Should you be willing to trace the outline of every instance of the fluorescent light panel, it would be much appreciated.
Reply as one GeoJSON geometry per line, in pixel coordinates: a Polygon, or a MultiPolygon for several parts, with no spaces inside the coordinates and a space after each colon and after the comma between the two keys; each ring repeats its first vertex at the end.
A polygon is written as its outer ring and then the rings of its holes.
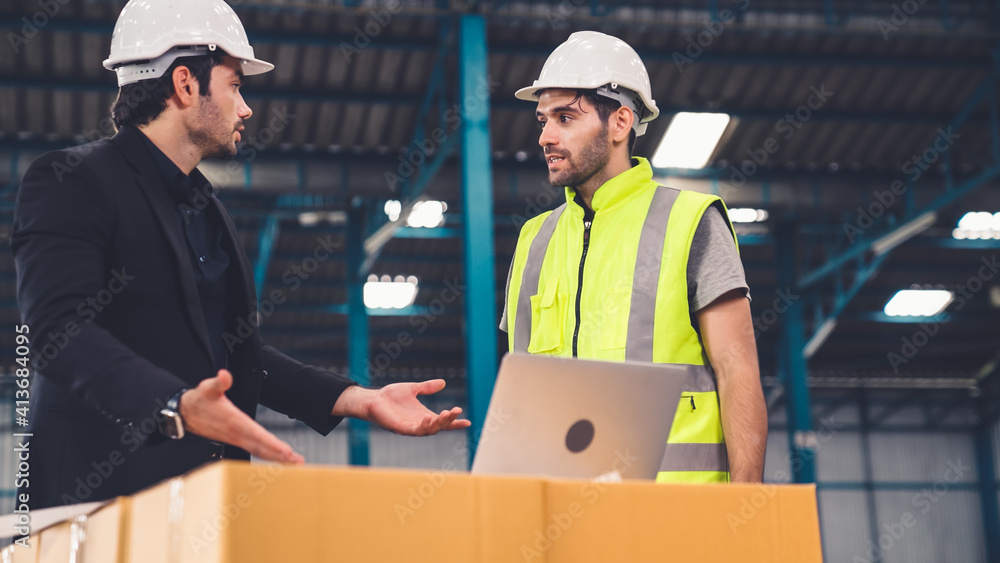
{"type": "MultiPolygon", "coordinates": [[[[407,226],[411,227],[426,228],[434,228],[444,224],[444,213],[447,209],[447,204],[442,201],[419,201],[414,204],[407,217],[406,222],[407,226]]],[[[388,200],[384,207],[384,211],[391,222],[398,221],[403,210],[401,202],[397,200],[388,200]]]]}
{"type": "Polygon", "coordinates": [[[734,223],[745,223],[762,222],[766,220],[769,215],[767,211],[762,209],[746,208],[730,208],[728,211],[730,221],[734,223]]]}
{"type": "Polygon", "coordinates": [[[1000,212],[993,213],[987,212],[968,212],[958,221],[957,228],[953,229],[952,237],[959,240],[970,239],[1000,239],[1000,212]]]}
{"type": "Polygon", "coordinates": [[[699,113],[681,112],[675,115],[651,160],[652,167],[663,168],[703,168],[707,164],[730,120],[730,115],[722,113],[699,113]]]}
{"type": "Polygon", "coordinates": [[[953,293],[947,290],[915,289],[899,290],[886,304],[884,308],[885,314],[889,316],[920,316],[927,317],[937,315],[944,311],[953,299],[953,293]]]}
{"type": "Polygon", "coordinates": [[[363,289],[363,297],[366,308],[375,309],[403,309],[413,304],[416,295],[418,279],[414,276],[405,277],[398,275],[393,278],[385,274],[380,278],[374,275],[370,275],[363,289]]]}

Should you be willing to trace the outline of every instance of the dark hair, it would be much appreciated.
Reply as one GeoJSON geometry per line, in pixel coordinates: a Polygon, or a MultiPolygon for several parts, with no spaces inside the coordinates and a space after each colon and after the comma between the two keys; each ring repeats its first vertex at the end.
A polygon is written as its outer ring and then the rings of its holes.
{"type": "Polygon", "coordinates": [[[199,85],[199,95],[208,97],[212,69],[223,62],[224,53],[217,51],[208,55],[177,58],[163,75],[157,78],[147,79],[121,86],[117,97],[110,110],[112,121],[118,130],[126,126],[138,126],[147,124],[158,117],[166,107],[168,98],[174,93],[172,75],[175,69],[180,66],[187,67],[199,85]]]}
{"type": "MultiPolygon", "coordinates": [[[[598,116],[603,126],[606,130],[609,117],[622,106],[618,101],[598,94],[593,90],[578,90],[576,98],[570,103],[577,103],[581,98],[586,100],[595,107],[598,116]]],[[[636,135],[634,127],[630,132],[628,143],[628,153],[631,158],[636,140],[636,135]]]]}

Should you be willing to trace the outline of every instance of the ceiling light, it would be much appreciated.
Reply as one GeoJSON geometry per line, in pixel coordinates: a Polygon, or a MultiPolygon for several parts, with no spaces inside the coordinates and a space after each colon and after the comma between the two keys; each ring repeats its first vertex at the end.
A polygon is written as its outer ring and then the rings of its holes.
{"type": "Polygon", "coordinates": [[[939,314],[950,304],[954,296],[952,292],[946,290],[924,289],[908,289],[899,291],[885,304],[884,313],[889,316],[918,316],[927,317],[939,314]]]}
{"type": "Polygon", "coordinates": [[[654,154],[651,160],[652,166],[658,168],[704,168],[717,146],[730,120],[730,115],[723,113],[699,113],[681,112],[675,115],[654,154]]]}
{"type": "Polygon", "coordinates": [[[320,213],[316,212],[304,212],[299,214],[298,219],[301,226],[305,227],[309,227],[318,224],[321,219],[320,213]]]}
{"type": "Polygon", "coordinates": [[[385,204],[384,211],[391,222],[394,222],[398,220],[402,207],[400,201],[396,200],[388,200],[385,204]]]}
{"type": "Polygon", "coordinates": [[[1000,213],[981,212],[968,212],[964,214],[957,224],[957,228],[953,230],[952,237],[958,240],[969,239],[975,240],[980,239],[993,239],[1000,238],[1000,213]]]}
{"type": "Polygon", "coordinates": [[[415,203],[407,218],[407,222],[408,226],[413,227],[434,228],[444,224],[444,213],[447,208],[446,203],[441,201],[420,201],[415,203]]]}
{"type": "MultiPolygon", "coordinates": [[[[442,201],[418,201],[412,204],[406,217],[406,225],[410,227],[434,228],[442,225],[445,221],[443,215],[447,208],[447,204],[442,201]]],[[[388,200],[383,209],[391,223],[400,219],[405,210],[400,201],[396,200],[388,200]]]]}
{"type": "Polygon", "coordinates": [[[363,295],[365,306],[372,309],[402,309],[413,304],[416,295],[418,279],[414,276],[403,277],[398,275],[393,278],[385,274],[380,278],[371,274],[364,286],[363,295]]]}
{"type": "Polygon", "coordinates": [[[744,208],[732,208],[728,210],[729,220],[734,223],[749,223],[765,221],[769,215],[767,211],[762,209],[744,208]]]}

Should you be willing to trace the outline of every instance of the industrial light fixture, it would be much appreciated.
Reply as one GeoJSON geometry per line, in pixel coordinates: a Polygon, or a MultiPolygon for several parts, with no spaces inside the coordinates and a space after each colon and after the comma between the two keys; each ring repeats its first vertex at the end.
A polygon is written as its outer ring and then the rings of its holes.
{"type": "Polygon", "coordinates": [[[928,229],[936,222],[937,216],[935,212],[929,211],[900,226],[892,231],[876,240],[871,247],[872,252],[876,255],[881,255],[928,229]]]}
{"type": "Polygon", "coordinates": [[[730,115],[723,113],[702,113],[680,112],[675,115],[652,157],[651,162],[652,166],[658,168],[685,168],[698,169],[706,166],[730,120],[730,115]]]}
{"type": "Polygon", "coordinates": [[[299,214],[298,217],[299,224],[304,227],[312,227],[324,222],[334,225],[342,224],[346,222],[346,213],[342,211],[307,211],[299,214]]]}
{"type": "MultiPolygon", "coordinates": [[[[447,209],[447,204],[442,201],[425,200],[414,202],[406,215],[406,223],[408,227],[425,228],[434,228],[444,224],[444,213],[447,209]]],[[[388,200],[384,207],[384,211],[391,222],[398,221],[405,210],[399,200],[388,200]]]]}
{"type": "Polygon", "coordinates": [[[769,215],[767,211],[762,209],[746,208],[732,208],[728,210],[729,220],[734,223],[747,223],[762,222],[766,220],[769,215]]]}
{"type": "Polygon", "coordinates": [[[944,311],[954,298],[954,294],[950,291],[939,289],[907,289],[898,291],[886,304],[884,308],[884,313],[889,316],[905,316],[928,317],[937,315],[944,311]]]}
{"type": "Polygon", "coordinates": [[[320,213],[316,212],[303,212],[299,214],[298,219],[301,226],[305,227],[309,227],[317,225],[322,219],[320,213]]]}
{"type": "Polygon", "coordinates": [[[380,276],[370,275],[363,289],[363,299],[366,307],[373,309],[402,309],[413,304],[417,291],[418,279],[414,276],[405,277],[398,275],[393,278],[387,275],[380,276]]]}
{"type": "Polygon", "coordinates": [[[397,200],[389,200],[385,203],[384,210],[387,216],[392,223],[398,220],[402,209],[401,202],[397,200]]]}
{"type": "Polygon", "coordinates": [[[447,208],[447,204],[442,201],[421,201],[414,204],[413,208],[407,218],[407,224],[411,227],[434,228],[444,224],[444,213],[447,208]]]}
{"type": "Polygon", "coordinates": [[[954,239],[960,240],[969,239],[1000,239],[1000,212],[993,213],[980,211],[982,212],[968,212],[958,221],[957,226],[953,231],[952,235],[954,239]]]}

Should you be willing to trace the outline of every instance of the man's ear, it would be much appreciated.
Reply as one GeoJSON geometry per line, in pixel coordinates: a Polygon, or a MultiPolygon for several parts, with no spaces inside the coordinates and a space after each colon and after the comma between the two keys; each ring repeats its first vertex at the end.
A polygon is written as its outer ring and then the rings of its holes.
{"type": "Polygon", "coordinates": [[[615,111],[610,118],[611,120],[612,137],[615,142],[627,142],[634,122],[635,116],[634,112],[626,107],[622,106],[615,111]]]}
{"type": "Polygon", "coordinates": [[[179,65],[173,71],[171,76],[174,89],[173,97],[181,108],[187,107],[193,104],[195,99],[199,94],[199,84],[187,66],[179,65]]]}

